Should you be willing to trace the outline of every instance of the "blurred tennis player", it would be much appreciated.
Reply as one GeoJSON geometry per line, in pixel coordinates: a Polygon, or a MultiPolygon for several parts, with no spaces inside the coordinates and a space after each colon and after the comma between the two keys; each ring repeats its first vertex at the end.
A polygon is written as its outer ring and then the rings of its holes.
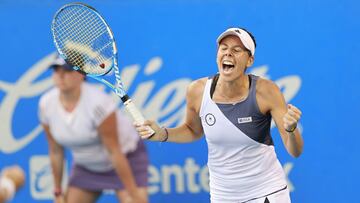
{"type": "Polygon", "coordinates": [[[66,203],[92,203],[96,201],[104,189],[114,189],[120,202],[133,203],[147,203],[147,174],[148,160],[145,146],[129,120],[117,110],[117,106],[111,97],[91,84],[84,82],[84,76],[73,69],[62,58],[58,57],[52,66],[53,70],[53,79],[56,86],[42,96],[39,103],[39,117],[46,134],[49,145],[49,152],[55,186],[55,202],[63,202],[65,197],[66,203]],[[74,161],[66,194],[63,196],[61,189],[61,183],[63,171],[64,148],[71,149],[74,161]]]}
{"type": "Polygon", "coordinates": [[[135,124],[139,133],[143,138],[150,138],[150,140],[175,142],[181,143],[194,141],[205,135],[208,146],[208,165],[210,177],[210,194],[212,203],[237,203],[241,202],[254,203],[290,203],[290,198],[285,175],[276,155],[272,138],[270,134],[271,119],[274,119],[286,149],[292,156],[297,157],[302,153],[303,145],[303,138],[296,127],[301,115],[300,110],[294,106],[286,103],[281,91],[274,82],[251,75],[245,74],[246,69],[253,64],[256,44],[254,37],[246,29],[236,28],[230,28],[222,33],[218,38],[217,63],[219,73],[213,77],[197,79],[188,88],[186,98],[187,102],[186,117],[185,123],[175,128],[160,128],[154,121],[148,121],[143,125],[135,124]],[[155,135],[150,136],[145,125],[149,125],[156,131],[155,135]]]}
{"type": "Polygon", "coordinates": [[[22,168],[21,168],[17,165],[12,165],[14,166],[10,166],[3,168],[3,169],[0,176],[0,203],[10,202],[14,197],[16,192],[24,185],[25,181],[25,174],[22,168]]]}

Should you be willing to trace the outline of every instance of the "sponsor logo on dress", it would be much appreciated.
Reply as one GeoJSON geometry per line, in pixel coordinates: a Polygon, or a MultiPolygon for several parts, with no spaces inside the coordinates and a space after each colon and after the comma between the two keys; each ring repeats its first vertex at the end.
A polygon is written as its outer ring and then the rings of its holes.
{"type": "Polygon", "coordinates": [[[208,114],[207,113],[205,117],[205,121],[209,126],[213,126],[216,122],[215,116],[213,114],[209,113],[208,114]]]}
{"type": "Polygon", "coordinates": [[[252,122],[252,117],[245,117],[241,118],[238,118],[238,122],[239,124],[243,123],[247,123],[252,122]]]}

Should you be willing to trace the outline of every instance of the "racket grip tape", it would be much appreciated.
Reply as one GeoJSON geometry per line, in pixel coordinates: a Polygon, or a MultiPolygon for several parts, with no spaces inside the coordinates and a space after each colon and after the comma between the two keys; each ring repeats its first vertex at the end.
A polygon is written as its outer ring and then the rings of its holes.
{"type": "MultiPolygon", "coordinates": [[[[132,117],[136,123],[138,123],[143,124],[145,121],[145,119],[142,114],[135,105],[129,97],[124,104],[125,108],[127,111],[132,117]]],[[[153,135],[155,132],[149,125],[149,129],[150,135],[153,135]]]]}

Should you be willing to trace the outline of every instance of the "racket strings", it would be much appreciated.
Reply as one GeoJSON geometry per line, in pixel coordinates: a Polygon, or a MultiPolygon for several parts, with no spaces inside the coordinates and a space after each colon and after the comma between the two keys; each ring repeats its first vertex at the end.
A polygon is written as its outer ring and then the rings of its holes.
{"type": "MultiPolygon", "coordinates": [[[[59,20],[57,21],[61,22],[58,24],[59,28],[58,30],[59,32],[58,36],[63,36],[64,38],[69,37],[67,34],[71,33],[73,38],[73,41],[81,41],[78,39],[83,39],[84,44],[88,44],[91,42],[90,41],[86,39],[87,32],[83,32],[88,28],[89,28],[89,22],[91,21],[90,17],[87,12],[83,11],[80,14],[79,10],[75,10],[75,12],[72,12],[72,10],[68,9],[61,15],[59,15],[59,20]],[[83,19],[82,22],[77,22],[78,19],[83,19]]],[[[61,40],[62,42],[66,42],[67,41],[61,40]]]]}
{"type": "Polygon", "coordinates": [[[113,59],[113,39],[109,32],[107,26],[99,16],[94,11],[83,6],[75,5],[77,6],[68,7],[63,10],[57,15],[55,23],[53,25],[53,31],[56,42],[59,47],[63,52],[66,58],[72,65],[76,66],[88,74],[99,75],[106,73],[111,68],[113,59]]]}
{"type": "MultiPolygon", "coordinates": [[[[77,16],[78,19],[82,19],[82,22],[75,22],[71,24],[65,25],[61,25],[66,29],[62,32],[65,33],[69,33],[71,32],[73,37],[72,41],[75,42],[82,42],[82,44],[87,45],[91,44],[92,43],[92,39],[100,37],[104,32],[104,29],[102,29],[100,23],[95,21],[95,23],[91,24],[90,23],[94,22],[94,16],[89,15],[85,15],[88,13],[84,12],[83,11],[82,15],[77,16]],[[91,30],[93,31],[92,36],[87,33],[90,33],[86,30],[91,30]]],[[[89,52],[85,55],[90,55],[89,50],[83,50],[89,52]]],[[[68,41],[65,41],[65,47],[67,42],[68,41]]],[[[70,18],[74,15],[71,15],[70,18]]]]}
{"type": "MultiPolygon", "coordinates": [[[[58,31],[63,32],[58,34],[60,37],[63,33],[67,34],[71,34],[75,39],[83,39],[85,44],[90,44],[90,40],[86,41],[86,35],[88,35],[88,32],[83,32],[92,29],[92,32],[101,31],[105,30],[103,29],[99,29],[100,27],[100,23],[99,22],[94,20],[94,15],[89,15],[89,13],[84,10],[76,9],[70,10],[72,9],[68,9],[61,14],[63,15],[59,15],[59,20],[57,21],[61,22],[58,24],[59,28],[58,31]]],[[[100,36],[102,32],[96,35],[100,36]]],[[[96,37],[98,36],[93,36],[96,37]]]]}

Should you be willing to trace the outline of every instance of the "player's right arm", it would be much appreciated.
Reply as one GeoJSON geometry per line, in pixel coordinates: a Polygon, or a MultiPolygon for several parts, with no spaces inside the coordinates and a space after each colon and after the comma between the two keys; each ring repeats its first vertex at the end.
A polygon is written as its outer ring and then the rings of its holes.
{"type": "MultiPolygon", "coordinates": [[[[48,144],[48,148],[49,152],[50,162],[52,169],[53,178],[54,182],[54,187],[55,191],[61,191],[61,186],[63,170],[64,156],[64,151],[63,147],[56,142],[53,137],[51,133],[48,125],[44,124],[42,124],[44,130],[47,138],[48,144]]],[[[63,201],[63,196],[61,195],[53,199],[55,203],[59,203],[63,201]]]]}
{"type": "Polygon", "coordinates": [[[174,128],[160,128],[158,124],[153,121],[147,121],[142,125],[135,125],[137,130],[141,136],[145,135],[146,138],[147,130],[146,125],[150,125],[155,132],[155,136],[152,136],[150,140],[157,141],[163,141],[167,137],[167,142],[171,142],[182,143],[191,142],[197,140],[202,137],[203,133],[203,129],[201,124],[201,120],[199,116],[200,106],[201,108],[202,97],[204,89],[206,82],[207,78],[203,78],[198,80],[194,81],[188,86],[186,96],[186,115],[185,122],[178,126],[174,128]]]}

